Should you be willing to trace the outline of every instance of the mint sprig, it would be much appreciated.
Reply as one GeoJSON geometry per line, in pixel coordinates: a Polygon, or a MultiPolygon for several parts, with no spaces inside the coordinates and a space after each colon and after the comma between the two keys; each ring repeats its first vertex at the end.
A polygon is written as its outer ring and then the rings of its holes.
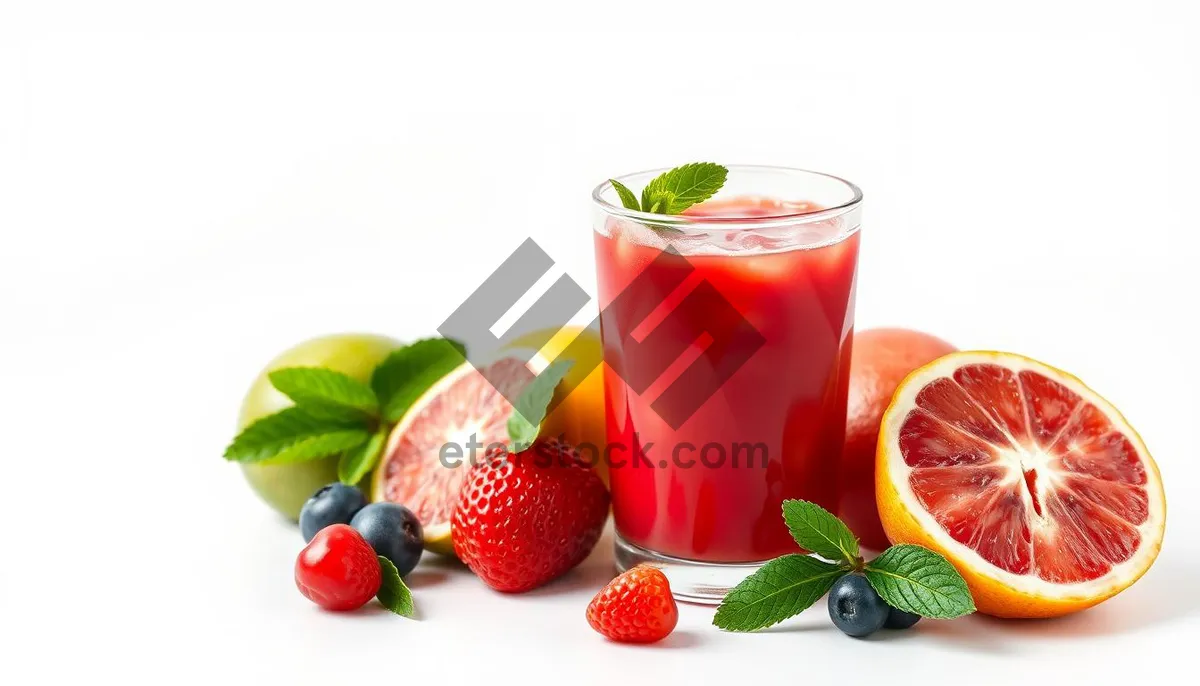
{"type": "Polygon", "coordinates": [[[225,450],[224,457],[229,460],[246,463],[287,463],[304,461],[338,454],[364,442],[370,437],[370,430],[365,420],[355,422],[315,414],[302,407],[295,406],[262,418],[245,428],[225,450]]]}
{"type": "Polygon", "coordinates": [[[376,597],[384,607],[396,614],[410,618],[414,616],[415,610],[411,593],[404,583],[395,566],[387,557],[377,556],[381,567],[382,581],[376,597]]]}
{"type": "Polygon", "coordinates": [[[820,506],[806,501],[796,500],[785,500],[782,505],[784,520],[791,534],[801,548],[833,561],[841,561],[851,565],[861,564],[859,542],[847,526],[838,518],[820,506]]]}
{"type": "Polygon", "coordinates": [[[535,441],[555,389],[573,365],[573,360],[557,360],[549,365],[528,384],[516,401],[513,412],[506,423],[510,441],[510,450],[515,453],[525,449],[535,441]]]}
{"type": "Polygon", "coordinates": [[[365,442],[343,453],[339,459],[337,467],[339,481],[345,484],[357,484],[371,472],[377,464],[385,446],[390,430],[389,426],[385,425],[379,429],[365,442]]]}
{"type": "Polygon", "coordinates": [[[727,179],[728,169],[715,163],[701,162],[685,164],[667,171],[652,179],[642,191],[640,199],[626,186],[614,179],[609,179],[624,207],[632,210],[656,214],[677,215],[689,208],[710,198],[719,191],[727,179]]]}
{"type": "Polygon", "coordinates": [[[243,429],[226,448],[224,455],[227,460],[245,463],[283,464],[339,456],[338,469],[339,481],[355,485],[374,469],[381,455],[392,427],[427,389],[465,360],[465,350],[461,343],[447,339],[432,338],[415,342],[394,351],[375,368],[369,385],[337,371],[315,367],[297,367],[274,370],[267,376],[273,386],[291,400],[295,405],[260,419],[243,429]]]}
{"type": "Polygon", "coordinates": [[[701,162],[682,165],[660,175],[654,179],[643,189],[641,199],[644,211],[666,214],[678,214],[691,206],[702,202],[713,196],[726,182],[728,169],[718,164],[701,162]]]}
{"type": "Polygon", "coordinates": [[[892,546],[865,566],[864,573],[869,583],[889,605],[898,609],[930,618],[952,618],[975,611],[974,602],[966,583],[954,567],[940,554],[916,545],[905,544],[892,546]]]}
{"type": "Polygon", "coordinates": [[[355,410],[369,417],[377,416],[379,411],[379,403],[375,393],[369,386],[342,373],[327,369],[311,367],[296,367],[276,370],[270,373],[268,377],[272,385],[298,405],[319,406],[324,405],[355,410]]]}
{"type": "Polygon", "coordinates": [[[630,189],[615,179],[609,179],[624,207],[636,211],[641,211],[641,207],[639,203],[637,195],[633,193],[630,189]]]}
{"type": "Polygon", "coordinates": [[[465,360],[465,349],[461,343],[443,338],[431,338],[417,341],[393,352],[373,371],[370,385],[378,397],[382,411],[382,417],[389,422],[397,422],[422,393],[465,360]]]}
{"type": "Polygon", "coordinates": [[[713,621],[716,626],[729,631],[755,631],[777,623],[798,614],[821,598],[842,575],[861,572],[886,603],[892,607],[928,618],[947,619],[975,612],[975,605],[964,579],[943,556],[920,546],[905,544],[892,546],[868,563],[861,559],[859,542],[841,520],[816,504],[800,500],[786,500],[783,505],[785,523],[799,546],[831,561],[798,554],[785,555],[769,562],[729,592],[720,605],[713,621]]]}
{"type": "Polygon", "coordinates": [[[810,606],[827,593],[837,579],[849,570],[846,564],[837,565],[821,561],[809,556],[798,554],[788,554],[770,561],[728,593],[718,609],[713,621],[716,626],[733,631],[755,631],[773,625],[797,614],[810,606]]]}

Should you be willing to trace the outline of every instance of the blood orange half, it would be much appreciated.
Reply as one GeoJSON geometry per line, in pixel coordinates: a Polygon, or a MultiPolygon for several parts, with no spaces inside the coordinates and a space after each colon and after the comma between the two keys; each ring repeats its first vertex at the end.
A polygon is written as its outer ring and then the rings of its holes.
{"type": "Polygon", "coordinates": [[[1164,533],[1165,500],[1158,469],[1137,433],[1114,407],[1073,376],[1029,358],[1007,353],[963,352],[947,355],[914,372],[902,382],[883,418],[877,452],[876,495],[882,523],[891,542],[921,544],[944,554],[964,575],[980,612],[1003,617],[1052,617],[1090,607],[1120,592],[1138,579],[1156,559],[1164,533]]]}
{"type": "Polygon", "coordinates": [[[516,397],[533,376],[524,362],[514,358],[503,358],[480,370],[467,361],[444,377],[419,398],[392,430],[381,461],[375,472],[372,495],[374,500],[400,503],[411,509],[422,523],[426,547],[435,552],[453,555],[450,522],[460,489],[473,459],[482,460],[489,444],[508,442],[506,423],[513,409],[508,397],[516,397]]]}

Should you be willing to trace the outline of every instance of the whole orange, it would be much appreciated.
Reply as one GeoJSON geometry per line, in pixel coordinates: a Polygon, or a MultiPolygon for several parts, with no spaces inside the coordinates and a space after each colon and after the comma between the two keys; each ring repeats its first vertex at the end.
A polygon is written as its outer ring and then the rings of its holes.
{"type": "Polygon", "coordinates": [[[840,472],[841,490],[838,514],[867,547],[881,550],[890,545],[881,525],[876,505],[875,486],[876,447],[882,417],[901,381],[914,370],[957,349],[942,339],[919,331],[899,328],[879,328],[857,332],[854,336],[848,399],[846,434],[840,472]]]}

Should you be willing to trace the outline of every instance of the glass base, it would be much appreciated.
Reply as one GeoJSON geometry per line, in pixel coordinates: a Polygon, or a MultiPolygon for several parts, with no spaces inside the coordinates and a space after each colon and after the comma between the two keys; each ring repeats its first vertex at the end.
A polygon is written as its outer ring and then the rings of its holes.
{"type": "Polygon", "coordinates": [[[747,577],[759,569],[766,562],[732,563],[705,562],[672,557],[653,552],[625,541],[618,532],[614,532],[615,561],[619,570],[623,572],[639,564],[648,563],[660,568],[668,579],[674,597],[682,601],[710,605],[718,605],[730,590],[747,577]]]}

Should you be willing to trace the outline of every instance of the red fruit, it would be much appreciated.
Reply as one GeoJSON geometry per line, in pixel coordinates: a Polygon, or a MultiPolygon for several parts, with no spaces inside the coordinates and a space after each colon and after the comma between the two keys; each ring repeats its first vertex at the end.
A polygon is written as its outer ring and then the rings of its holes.
{"type": "Polygon", "coordinates": [[[584,560],[598,540],[608,513],[609,495],[600,477],[582,460],[575,449],[555,439],[541,442],[518,454],[501,451],[492,452],[471,469],[461,489],[451,524],[455,554],[491,588],[504,592],[524,592],[560,576],[584,560]]]}
{"type": "Polygon", "coordinates": [[[295,578],[297,586],[303,595],[325,609],[338,611],[355,610],[370,601],[379,591],[382,579],[380,565],[374,551],[357,531],[345,524],[334,524],[321,530],[299,554],[295,567],[295,578]]]}
{"type": "Polygon", "coordinates": [[[678,608],[670,590],[668,579],[659,569],[646,565],[638,565],[617,577],[598,593],[588,606],[587,617],[589,624],[597,631],[609,639],[620,642],[649,643],[663,639],[672,632],[678,622],[678,608]]]}
{"type": "Polygon", "coordinates": [[[882,328],[858,332],[854,335],[849,387],[846,435],[841,463],[839,515],[867,548],[883,551],[889,544],[881,524],[876,506],[875,487],[876,446],[882,417],[901,381],[914,370],[957,349],[953,346],[934,336],[917,331],[893,328],[882,328]]]}

